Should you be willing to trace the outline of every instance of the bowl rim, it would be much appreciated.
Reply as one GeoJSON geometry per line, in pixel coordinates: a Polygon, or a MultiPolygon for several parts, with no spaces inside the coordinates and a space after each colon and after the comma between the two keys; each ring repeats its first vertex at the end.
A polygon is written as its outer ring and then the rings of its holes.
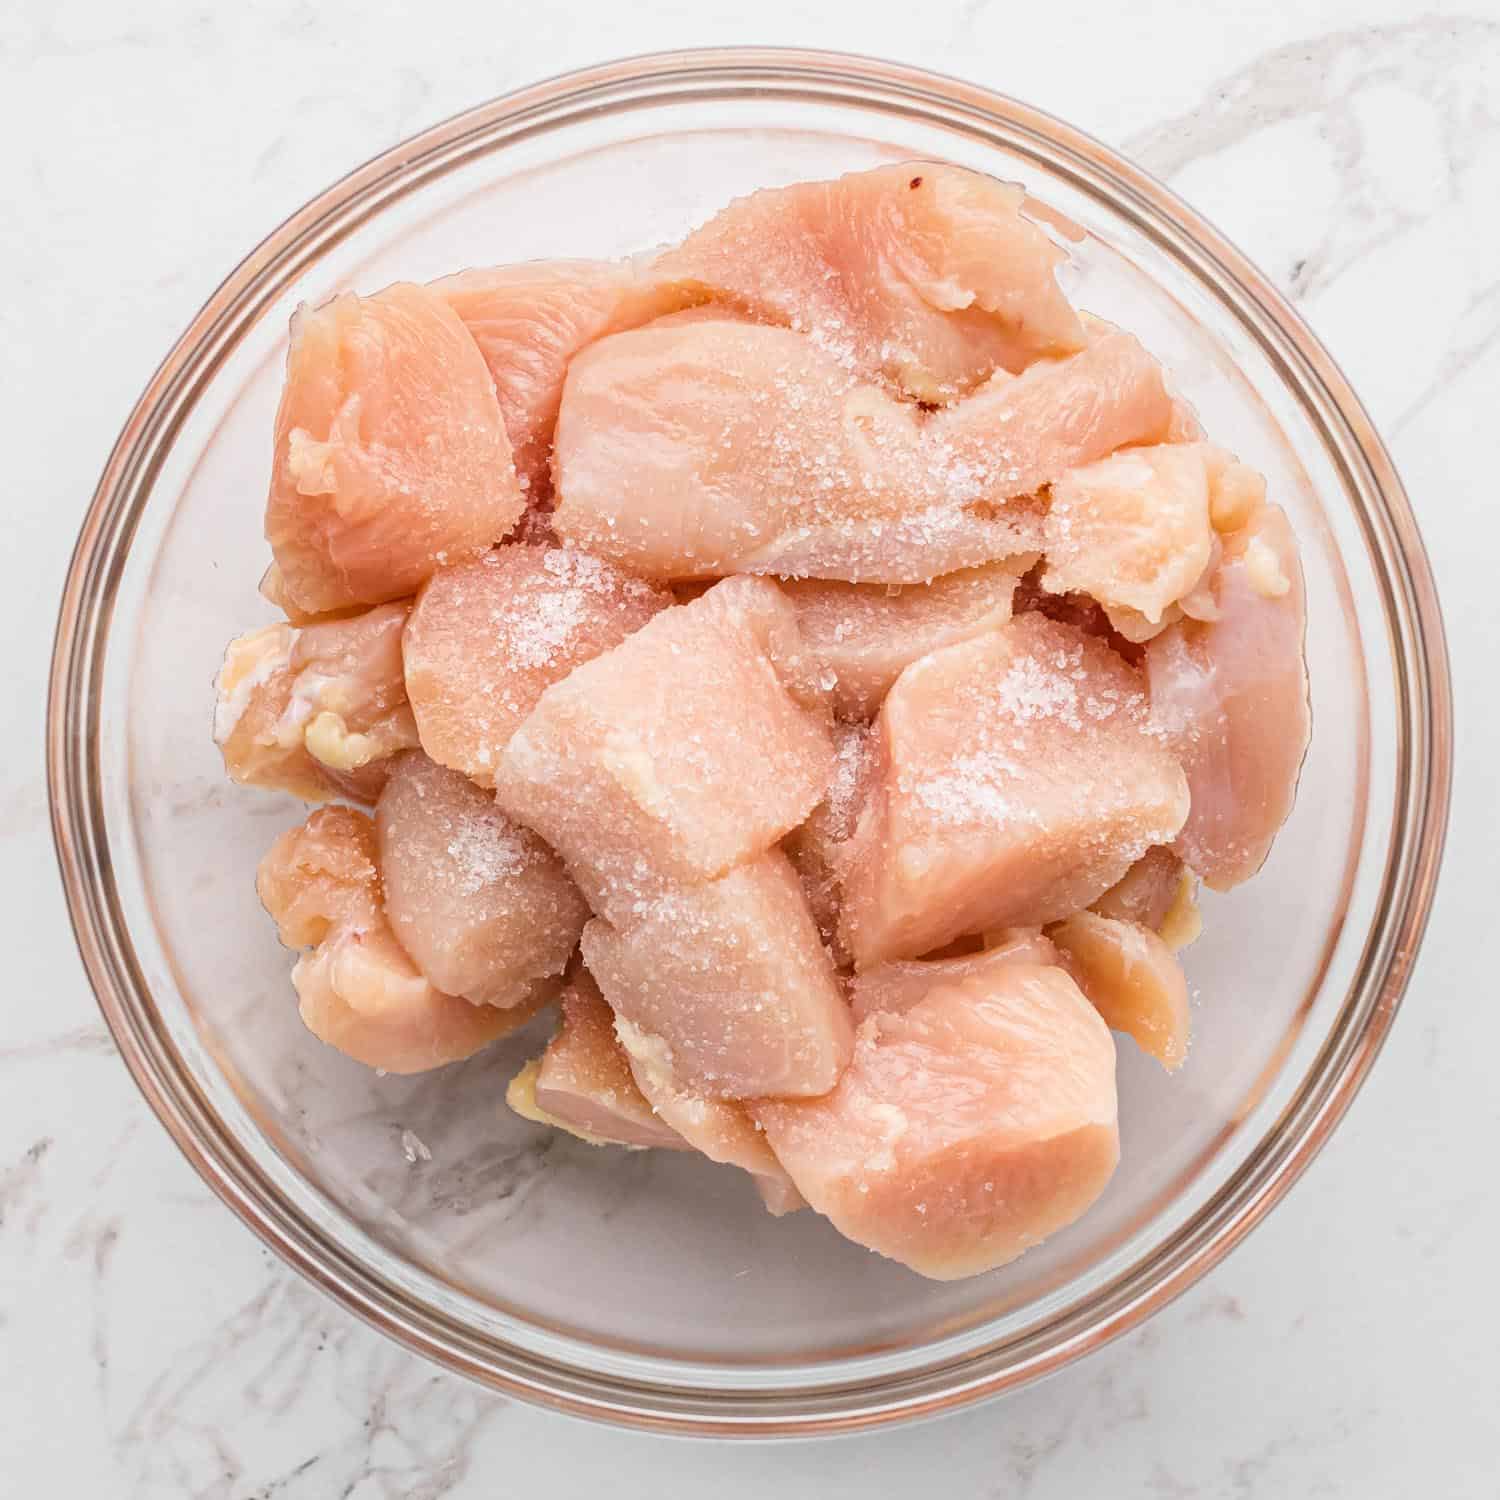
{"type": "Polygon", "coordinates": [[[642,54],[557,75],[464,111],[382,152],[317,195],[269,234],[215,290],[158,367],[125,422],[81,524],[58,611],[47,706],[47,771],[54,843],[78,949],[105,1020],[140,1091],[200,1176],[268,1248],[344,1307],[411,1350],[506,1394],[579,1415],[647,1430],[725,1436],[788,1436],[847,1431],[950,1410],[1048,1374],[1133,1328],[1215,1266],[1288,1191],[1337,1126],[1380,1051],[1408,982],[1433,899],[1447,824],[1452,774],[1452,690],[1435,583],[1408,499],[1381,439],[1337,364],[1275,287],[1209,223],[1127,158],[1043,111],[977,85],[919,68],[850,54],[789,48],[731,47],[642,54]],[[1339,426],[1340,454],[1371,506],[1358,517],[1379,571],[1397,678],[1397,807],[1380,898],[1345,1008],[1360,1000],[1364,1019],[1347,1027],[1333,1065],[1311,1072],[1269,1136],[1177,1236],[1090,1299],[1016,1341],[873,1381],[785,1390],[707,1390],[642,1382],[572,1366],[473,1332],[433,1307],[422,1307],[289,1211],[231,1139],[136,999],[151,993],[113,902],[113,871],[101,798],[99,731],[103,665],[122,567],[166,444],[235,341],[222,327],[230,310],[251,317],[276,294],[271,273],[306,264],[388,202],[469,153],[497,129],[642,102],[642,88],[673,98],[783,97],[892,106],[978,120],[1043,146],[1082,182],[1107,182],[1113,202],[1235,297],[1295,388],[1313,391],[1339,426]]]}

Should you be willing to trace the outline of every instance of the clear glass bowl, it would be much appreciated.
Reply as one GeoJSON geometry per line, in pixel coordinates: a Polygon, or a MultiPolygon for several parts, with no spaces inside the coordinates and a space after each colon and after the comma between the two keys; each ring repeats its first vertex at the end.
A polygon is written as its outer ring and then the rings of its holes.
{"type": "Polygon", "coordinates": [[[1448,806],[1450,701],[1439,611],[1413,517],[1385,451],[1337,367],[1266,280],[1202,220],[1129,162],[1040,112],[966,84],[864,59],[783,51],[722,51],[639,58],[556,79],[481,107],[389,151],[334,186],[275,231],[223,284],[168,355],[127,422],[85,521],[61,606],[52,681],[48,756],[57,846],[82,955],[122,1054],[154,1109],[206,1180],[270,1247],[347,1307],[414,1350],[507,1392],[601,1419],[666,1429],[754,1435],[846,1429],[949,1408],[1047,1373],[1137,1323],[1216,1262],[1280,1197],[1328,1136],[1374,1058],[1400,999],[1429,908],[1448,806]],[[767,1218],[743,1175],[675,1154],[605,1152],[534,1129],[503,1107],[503,1083],[537,1039],[534,1033],[432,1077],[380,1078],[332,1053],[301,1030],[287,978],[290,962],[254,899],[253,868],[296,805],[227,785],[210,734],[210,683],[226,640],[270,615],[254,589],[266,559],[260,523],[288,316],[299,301],[533,255],[618,255],[670,239],[743,190],[908,158],[948,159],[1021,182],[1081,230],[1066,277],[1077,301],[1141,334],[1220,440],[1266,472],[1305,549],[1315,728],[1297,808],[1259,880],[1206,908],[1207,933],[1186,959],[1197,1001],[1191,1061],[1172,1079],[1121,1042],[1122,1166],[1086,1219],[1008,1268],[961,1284],[935,1285],[845,1242],[813,1214],[767,1218]]]}

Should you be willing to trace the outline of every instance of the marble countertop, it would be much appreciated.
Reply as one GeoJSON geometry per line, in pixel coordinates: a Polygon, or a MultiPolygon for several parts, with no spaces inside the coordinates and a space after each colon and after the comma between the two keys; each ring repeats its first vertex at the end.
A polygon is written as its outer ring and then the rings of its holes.
{"type": "Polygon", "coordinates": [[[841,4],[583,0],[525,8],[467,0],[253,0],[227,7],[182,0],[15,0],[0,9],[0,119],[6,144],[0,259],[9,605],[0,620],[7,753],[0,768],[0,1300],[0,1488],[17,1495],[306,1500],[472,1500],[536,1480],[553,1495],[644,1496],[714,1484],[722,1495],[897,1496],[932,1482],[956,1498],[1192,1497],[1494,1497],[1500,1315],[1494,1152],[1500,1137],[1500,1012],[1473,943],[1494,924],[1500,785],[1492,768],[1500,731],[1490,645],[1497,623],[1494,429],[1500,372],[1500,12],[1494,0],[1311,0],[1280,6],[1152,0],[1110,9],[1082,0],[1019,8],[989,0],[841,4]],[[1448,612],[1459,716],[1457,796],[1444,882],[1416,979],[1383,1058],[1335,1139],[1289,1198],[1228,1262],[1141,1330],[1038,1388],[935,1424],[841,1442],[729,1450],[596,1429],[487,1395],[382,1342],[281,1267],[215,1200],[159,1129],[115,1055],[75,956],[50,849],[40,744],[52,616],[77,523],[116,430],[156,361],[220,276],[274,223],[349,166],[425,124],[539,75],[655,46],[771,42],[857,49],[959,73],[1038,103],[1133,154],[1215,219],[1294,299],[1351,375],[1393,447],[1422,521],[1448,612]]]}

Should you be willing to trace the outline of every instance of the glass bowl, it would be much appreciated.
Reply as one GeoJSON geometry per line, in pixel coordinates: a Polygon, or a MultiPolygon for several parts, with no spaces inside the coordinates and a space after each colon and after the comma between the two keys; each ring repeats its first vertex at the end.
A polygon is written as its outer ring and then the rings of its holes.
{"type": "Polygon", "coordinates": [[[413,1349],[505,1392],[604,1420],[681,1431],[770,1436],[847,1429],[943,1410],[1038,1377],[1131,1327],[1199,1277],[1268,1212],[1326,1139],[1379,1050],[1409,975],[1439,866],[1450,775],[1449,686],[1437,599],[1411,512],[1385,450],[1335,364],[1264,278],[1189,208],[1115,153],[1034,109],[966,84],[878,61],[789,51],[717,51],[632,59],[538,84],[437,126],[358,169],[284,223],[232,273],[167,356],[125,425],[85,520],[62,602],[51,684],[49,766],[56,841],[80,949],[109,1025],[145,1096],[202,1176],[271,1248],[355,1313],[413,1349]],[[1187,955],[1197,1037],[1187,1066],[1171,1079],[1121,1039],[1121,1170],[1088,1216],[1012,1266],[965,1283],[933,1284],[846,1242],[812,1213],[769,1219],[745,1176],[679,1154],[607,1152],[537,1130],[504,1108],[503,1085],[546,1027],[433,1076],[381,1078],[332,1053],[300,1028],[282,950],[252,891],[256,859],[300,808],[226,783],[211,736],[211,679],[229,637],[270,617],[255,588],[267,557],[259,531],[288,316],[299,302],[483,262],[633,252],[676,236],[737,192],[907,158],[948,159],[1024,183],[1076,237],[1065,278],[1078,303],[1139,333],[1219,440],[1262,469],[1299,530],[1307,573],[1314,730],[1296,810],[1257,881],[1206,906],[1206,935],[1187,955]]]}

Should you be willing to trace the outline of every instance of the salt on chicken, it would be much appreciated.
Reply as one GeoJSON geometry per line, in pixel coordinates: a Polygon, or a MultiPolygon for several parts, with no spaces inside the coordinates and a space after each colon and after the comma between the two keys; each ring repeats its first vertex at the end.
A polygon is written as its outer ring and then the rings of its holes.
{"type": "Polygon", "coordinates": [[[582,957],[616,1015],[657,1048],[656,1060],[674,1079],[711,1098],[742,1099],[761,1095],[812,1096],[831,1089],[849,1058],[851,1026],[847,1007],[795,872],[781,851],[772,850],[713,881],[664,885],[610,921],[597,917],[583,929],[582,957]]]}
{"type": "Polygon", "coordinates": [[[431,984],[398,941],[384,912],[375,828],[368,815],[338,805],[313,811],[303,824],[280,835],[262,860],[257,873],[257,891],[285,946],[301,950],[291,975],[304,1025],[322,1041],[365,1065],[394,1073],[417,1073],[463,1059],[525,1023],[551,996],[539,990],[527,1002],[503,1010],[442,993],[431,984]]]}
{"type": "Polygon", "coordinates": [[[1132,336],[1100,324],[1076,355],[1036,362],[1020,375],[998,374],[955,405],[930,414],[852,376],[812,341],[788,329],[699,315],[676,317],[598,341],[573,360],[565,383],[556,434],[554,525],[560,537],[647,576],[674,579],[753,573],[907,584],[1040,548],[1044,514],[1036,492],[1074,468],[1126,444],[1160,441],[1172,411],[1159,366],[1132,336]]]}
{"type": "Polygon", "coordinates": [[[474,340],[490,374],[511,446],[520,485],[530,505],[545,504],[551,493],[551,442],[568,364],[584,348],[606,334],[633,328],[702,298],[702,294],[678,281],[654,273],[643,258],[613,261],[556,259],[466,270],[431,283],[430,288],[452,308],[474,340]]]}
{"type": "Polygon", "coordinates": [[[693,602],[663,610],[617,647],[579,666],[545,691],[497,760],[495,788],[499,804],[560,852],[597,913],[614,919],[657,877],[681,881],[713,880],[764,851],[801,822],[821,798],[832,771],[833,751],[826,698],[798,633],[794,611],[772,582],[760,579],[727,579],[693,602]]]}
{"type": "Polygon", "coordinates": [[[944,164],[907,163],[740,198],[676,246],[619,261],[540,261],[337,298],[294,317],[265,523],[273,559],[261,590],[286,619],[231,643],[216,684],[215,736],[236,781],[375,804],[375,816],[329,805],[277,840],[258,870],[257,890],[290,948],[299,1009],[312,1033],[370,1067],[410,1073],[466,1058],[561,994],[559,1029],[505,1091],[514,1111],[594,1143],[693,1151],[746,1172],[773,1214],[810,1205],[854,1241],[936,1279],[986,1272],[1070,1223],[1103,1193],[1119,1156],[1113,1028],[1174,1071],[1185,1062],[1192,1018],[1180,952],[1199,934],[1198,880],[1222,891],[1255,873],[1291,806],[1308,731],[1303,582],[1292,532],[1258,473],[1220,448],[1135,337],[1071,306],[1056,276],[1073,229],[1011,186],[944,164]]]}
{"type": "Polygon", "coordinates": [[[852,838],[843,888],[842,935],[858,966],[922,955],[965,933],[1058,920],[1098,899],[1151,846],[1172,840],[1188,812],[1184,772],[1152,732],[1143,682],[1100,640],[1036,614],[1022,614],[997,631],[926,656],[905,670],[887,697],[875,727],[878,772],[852,838]]]}
{"type": "Polygon", "coordinates": [[[792,327],[862,379],[885,378],[904,393],[926,402],[945,402],[968,392],[997,371],[1018,372],[1037,359],[1074,353],[1084,342],[1083,326],[1057,283],[1055,272],[1066,256],[1025,212],[1022,188],[951,165],[906,163],[753,193],[736,200],[653,263],[657,278],[690,281],[758,318],[792,327]]]}
{"type": "Polygon", "coordinates": [[[433,759],[487,786],[492,784],[497,758],[547,687],[567,676],[573,668],[617,645],[673,601],[667,593],[587,553],[570,548],[509,543],[475,561],[439,570],[420,590],[403,638],[405,683],[423,748],[433,759]]]}
{"type": "Polygon", "coordinates": [[[525,1004],[541,985],[562,975],[590,913],[558,857],[533,832],[509,819],[485,792],[458,773],[436,764],[420,751],[408,751],[395,759],[375,815],[386,914],[400,943],[438,989],[473,1002],[504,1008],[525,1004]]]}
{"type": "Polygon", "coordinates": [[[909,1009],[872,1013],[859,1026],[852,1062],[833,1090],[818,1100],[758,1100],[750,1106],[777,1158],[809,1204],[849,1238],[936,1280],[972,1276],[1004,1264],[1080,1216],[1104,1190],[1119,1158],[1114,1049],[1109,1030],[1062,969],[1015,963],[954,983],[937,983],[909,1009]]]}
{"type": "Polygon", "coordinates": [[[967,639],[1008,620],[1018,580],[1036,560],[1032,553],[1017,557],[939,576],[926,583],[897,586],[814,579],[784,581],[781,587],[795,608],[803,640],[832,679],[829,691],[836,714],[849,721],[871,720],[903,667],[934,650],[967,639]]]}

